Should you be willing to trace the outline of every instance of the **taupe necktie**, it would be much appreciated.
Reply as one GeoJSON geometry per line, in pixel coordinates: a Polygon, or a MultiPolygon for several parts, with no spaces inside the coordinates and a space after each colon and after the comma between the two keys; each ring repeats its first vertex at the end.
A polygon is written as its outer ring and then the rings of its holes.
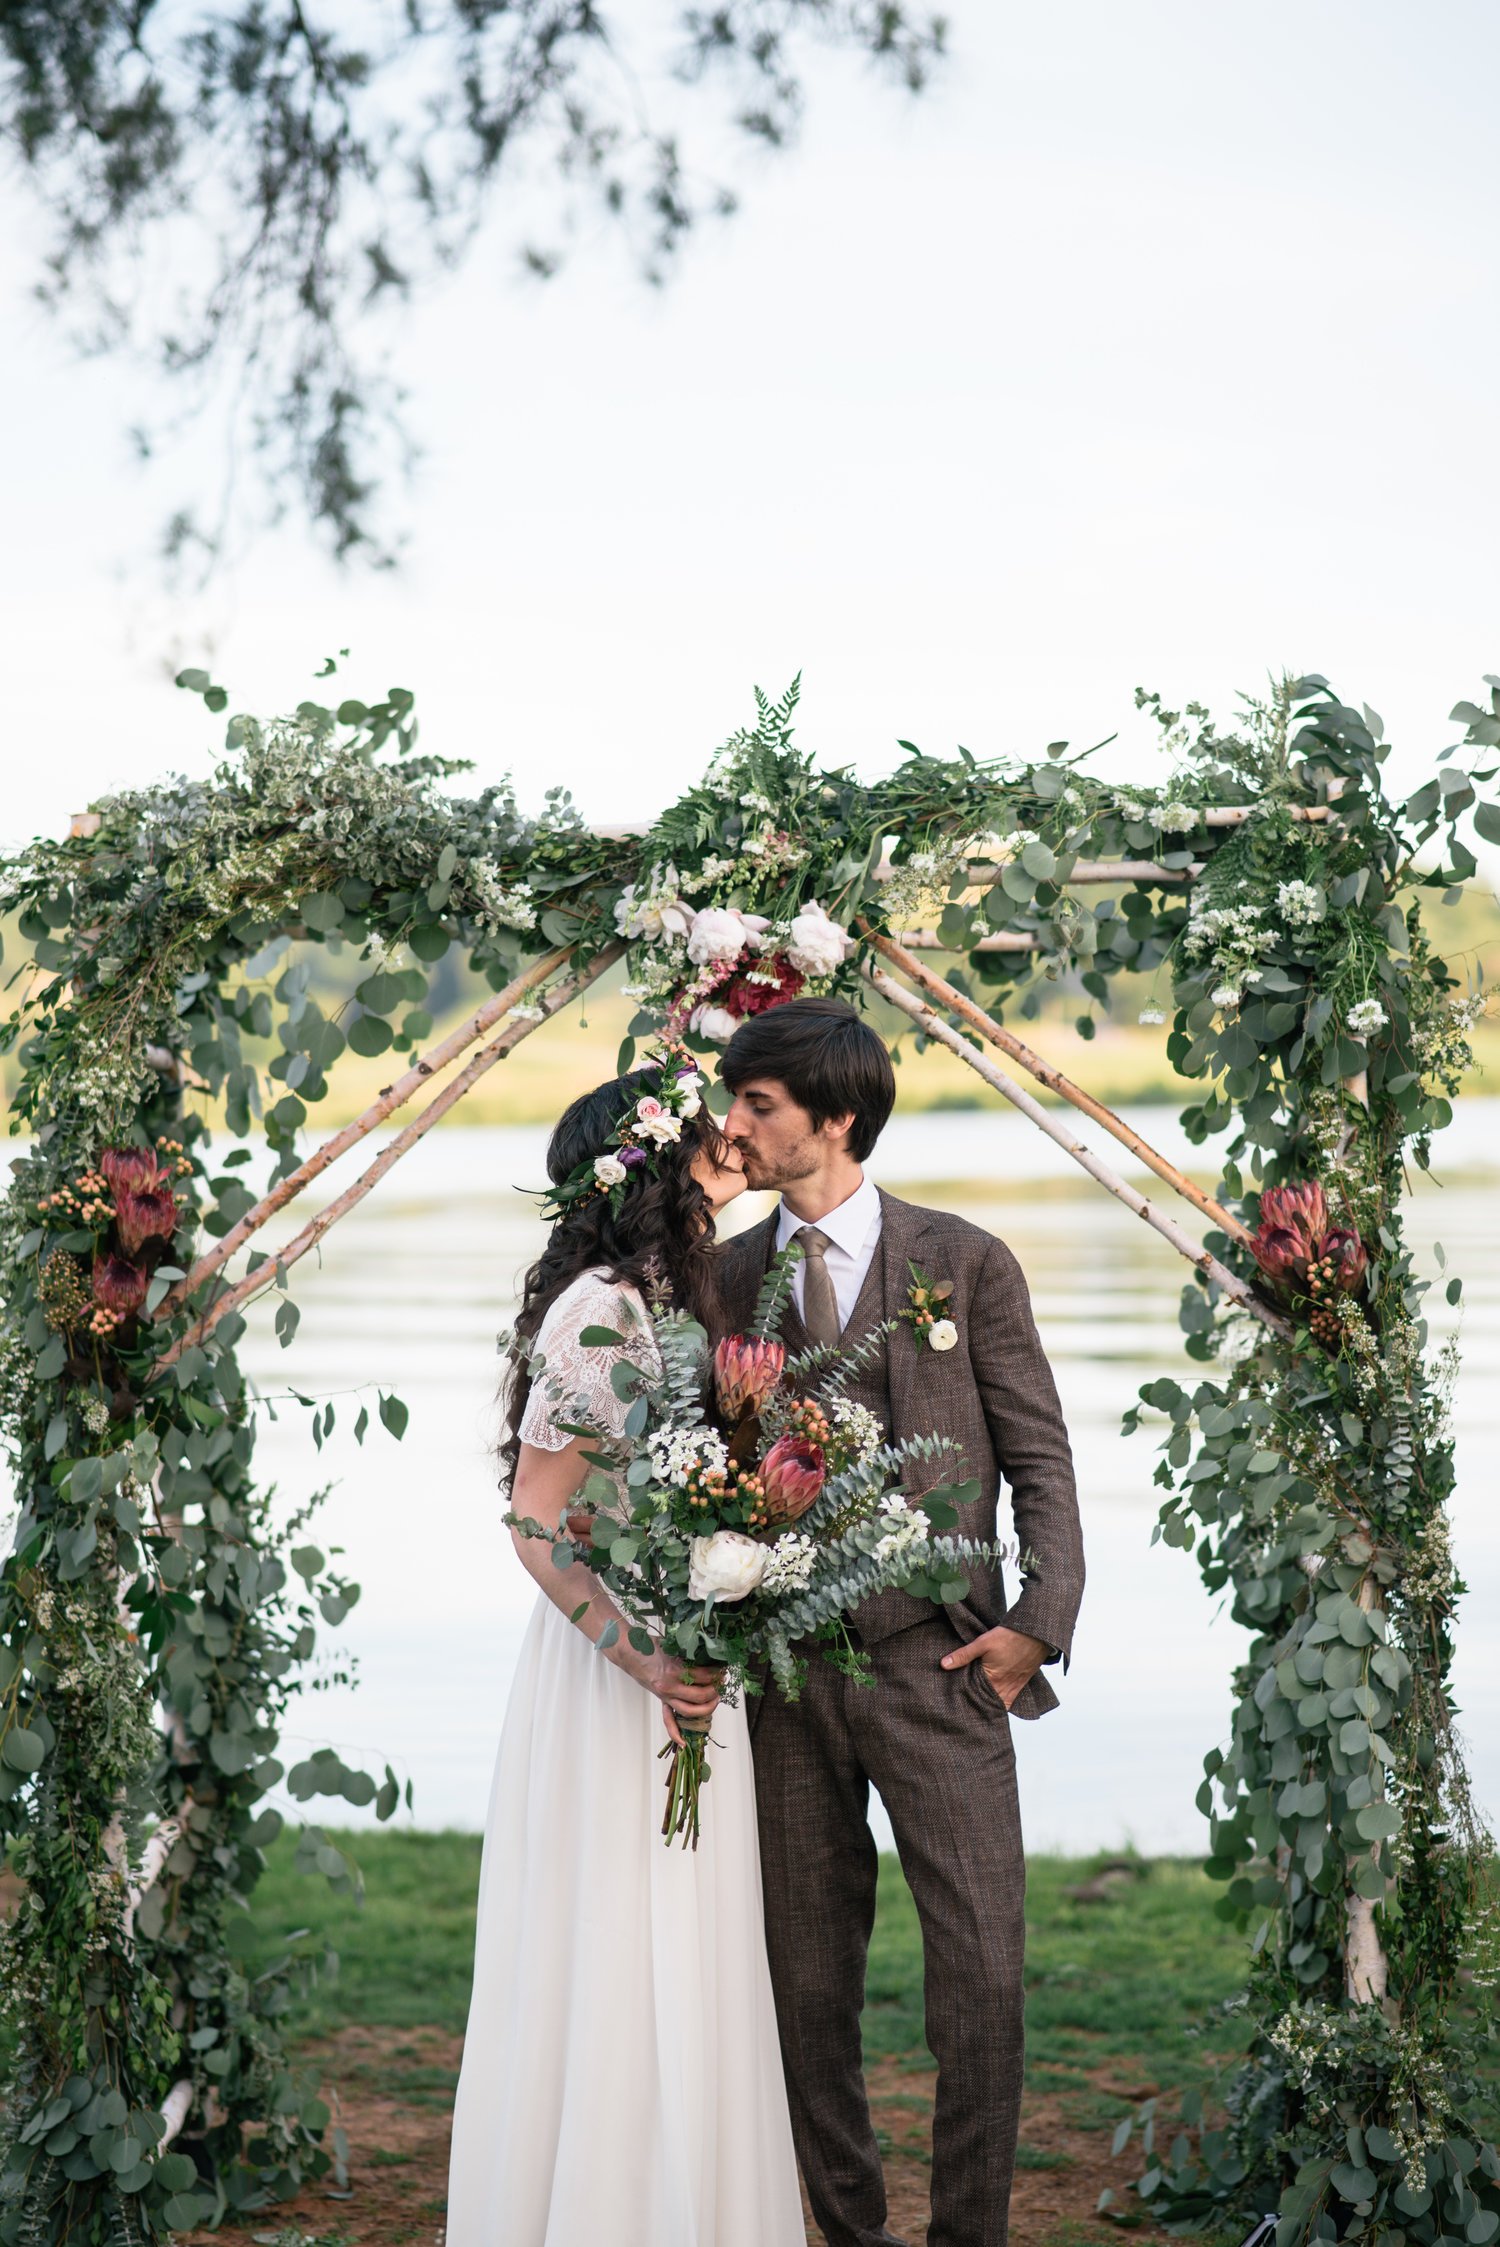
{"type": "Polygon", "coordinates": [[[830,1243],[829,1237],[815,1226],[805,1224],[794,1235],[804,1252],[803,1323],[814,1344],[837,1345],[842,1331],[835,1286],[826,1264],[826,1251],[830,1243]]]}

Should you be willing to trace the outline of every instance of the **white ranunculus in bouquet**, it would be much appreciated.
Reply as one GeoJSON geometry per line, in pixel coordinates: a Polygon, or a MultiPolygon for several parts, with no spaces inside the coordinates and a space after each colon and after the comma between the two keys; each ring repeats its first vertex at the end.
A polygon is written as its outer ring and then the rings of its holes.
{"type": "MultiPolygon", "coordinates": [[[[594,1438],[591,1475],[557,1530],[512,1513],[506,1519],[523,1534],[550,1538],[561,1566],[580,1561],[593,1569],[623,1612],[632,1645],[645,1655],[662,1645],[689,1664],[724,1665],[726,1699],[760,1687],[764,1670],[794,1699],[807,1673],[801,1649],[811,1643],[846,1672],[868,1682],[869,1666],[848,1635],[847,1617],[866,1597],[896,1587],[940,1603],[964,1597],[970,1567],[991,1567],[1006,1556],[1001,1547],[952,1535],[959,1504],[977,1495],[977,1485],[946,1482],[954,1451],[940,1432],[887,1444],[873,1415],[846,1395],[848,1383],[896,1322],[886,1322],[849,1351],[818,1349],[794,1359],[774,1336],[800,1250],[794,1246],[777,1259],[762,1289],[750,1333],[725,1338],[710,1357],[704,1328],[663,1300],[650,1309],[661,1370],[648,1374],[620,1354],[625,1337],[609,1328],[584,1329],[584,1345],[613,1353],[611,1384],[628,1409],[622,1438],[601,1433],[574,1398],[557,1399],[575,1432],[594,1438]]],[[[664,1834],[696,1847],[711,1739],[688,1731],[662,1751],[669,1763],[664,1834]]],[[[607,1649],[619,1629],[611,1620],[597,1644],[607,1649]]]]}

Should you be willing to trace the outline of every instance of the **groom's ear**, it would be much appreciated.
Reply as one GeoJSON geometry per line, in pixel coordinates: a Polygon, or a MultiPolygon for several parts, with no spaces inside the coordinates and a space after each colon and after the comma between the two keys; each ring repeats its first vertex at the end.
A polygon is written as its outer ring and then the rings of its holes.
{"type": "Polygon", "coordinates": [[[835,1143],[844,1142],[847,1149],[847,1141],[855,1126],[856,1120],[855,1113],[851,1110],[838,1115],[825,1118],[818,1127],[819,1132],[835,1143]]]}

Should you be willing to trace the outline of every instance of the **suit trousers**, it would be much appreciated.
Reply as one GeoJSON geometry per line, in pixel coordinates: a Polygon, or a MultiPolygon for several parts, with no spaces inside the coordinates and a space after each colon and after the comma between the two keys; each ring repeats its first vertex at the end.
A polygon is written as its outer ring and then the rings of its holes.
{"type": "Polygon", "coordinates": [[[866,1818],[871,1783],[884,1801],[922,1928],[926,2036],[937,2067],[929,2247],[1005,2247],[1023,2071],[1024,1861],[1009,1714],[976,1663],[945,1673],[940,1657],[962,1641],[944,1614],[938,1613],[867,1648],[876,1684],[862,1687],[813,1653],[801,1698],[789,1704],[772,1685],[750,1703],[768,1948],[795,2142],[813,2212],[830,2247],[883,2247],[889,2240],[883,2177],[863,2079],[860,2021],[876,1896],[877,1852],[866,1818]]]}

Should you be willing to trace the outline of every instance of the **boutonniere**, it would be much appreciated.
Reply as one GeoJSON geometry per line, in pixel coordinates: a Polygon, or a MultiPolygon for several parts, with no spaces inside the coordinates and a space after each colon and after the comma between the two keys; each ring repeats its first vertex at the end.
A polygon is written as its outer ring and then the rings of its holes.
{"type": "Polygon", "coordinates": [[[957,1325],[944,1308],[953,1291],[952,1281],[934,1281],[916,1264],[908,1259],[908,1268],[912,1275],[912,1284],[908,1290],[907,1307],[899,1314],[912,1325],[918,1342],[935,1351],[944,1352],[953,1348],[959,1339],[957,1325]]]}

